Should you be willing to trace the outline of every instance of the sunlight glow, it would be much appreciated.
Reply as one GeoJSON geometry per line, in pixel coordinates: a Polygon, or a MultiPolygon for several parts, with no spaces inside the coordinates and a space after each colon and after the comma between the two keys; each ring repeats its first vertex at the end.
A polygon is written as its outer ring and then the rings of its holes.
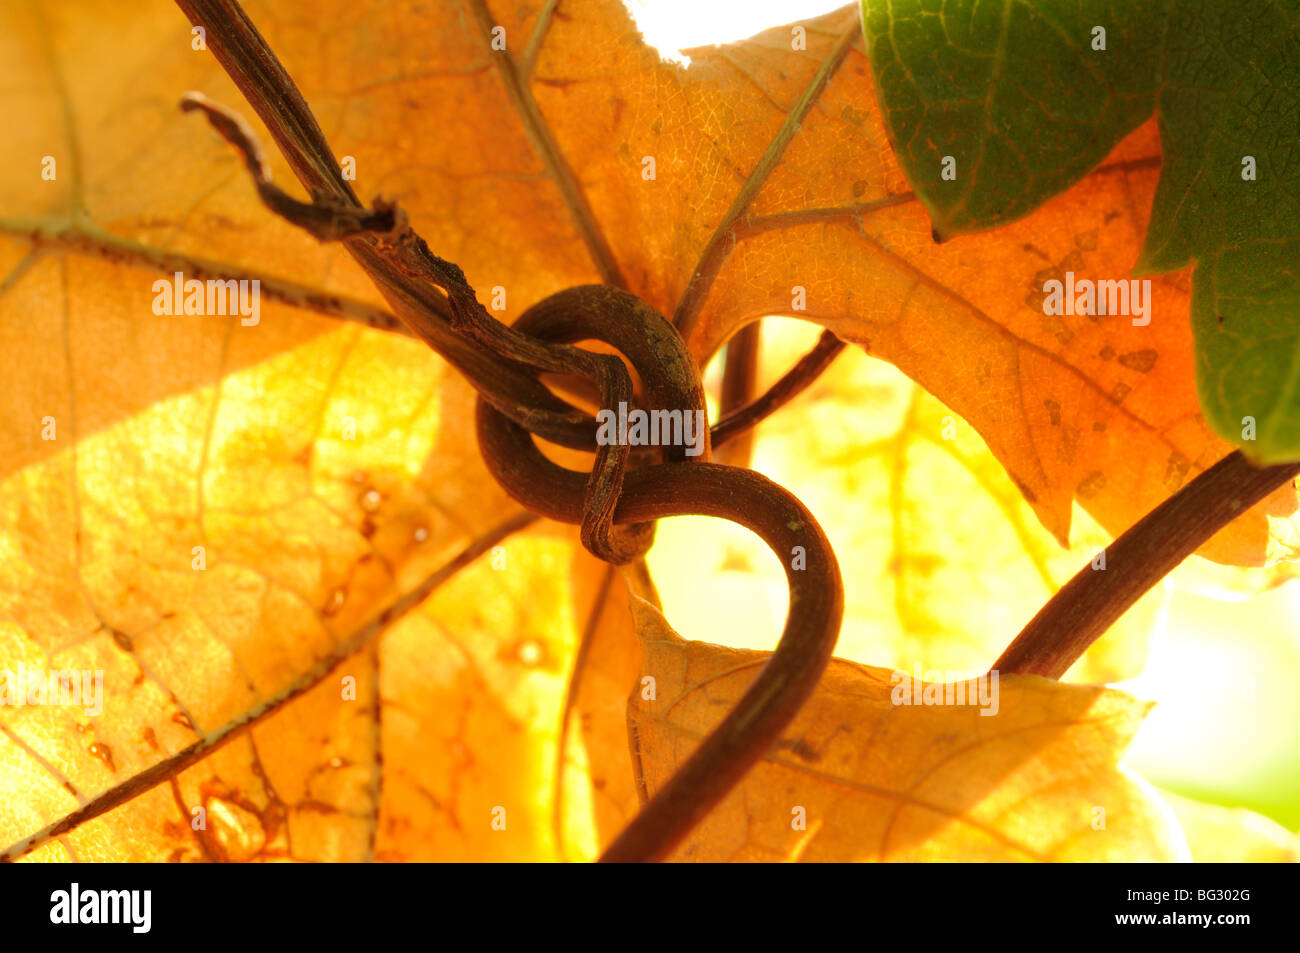
{"type": "Polygon", "coordinates": [[[1290,829],[1300,823],[1296,794],[1300,787],[1300,768],[1293,753],[1300,736],[1300,698],[1292,688],[1300,672],[1300,645],[1295,638],[1293,624],[1300,599],[1300,580],[1242,601],[1227,602],[1175,590],[1166,618],[1153,634],[1147,666],[1137,678],[1113,686],[1158,703],[1141,728],[1124,762],[1149,780],[1193,798],[1246,806],[1274,817],[1290,829]]]}
{"type": "Polygon", "coordinates": [[[842,0],[709,0],[703,3],[698,0],[624,0],[625,5],[635,20],[648,45],[655,47],[664,59],[689,65],[690,59],[680,51],[694,47],[722,43],[746,38],[768,28],[815,17],[846,5],[842,0]]]}

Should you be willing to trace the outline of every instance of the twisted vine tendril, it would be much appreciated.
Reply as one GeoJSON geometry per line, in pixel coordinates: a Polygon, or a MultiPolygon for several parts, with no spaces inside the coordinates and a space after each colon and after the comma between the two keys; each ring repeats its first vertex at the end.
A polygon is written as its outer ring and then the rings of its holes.
{"type": "MultiPolygon", "coordinates": [[[[816,687],[838,636],[843,607],[842,581],[834,552],[815,518],[792,494],[754,471],[687,458],[680,446],[663,447],[664,462],[626,470],[626,455],[617,464],[625,472],[611,476],[598,513],[593,508],[592,482],[545,457],[527,432],[480,399],[477,409],[479,445],[490,470],[510,495],[529,509],[556,520],[586,524],[591,519],[643,526],[660,518],[688,514],[720,517],[742,524],[765,540],[785,566],[791,601],[780,642],[760,674],[730,712],[603,854],[604,861],[662,860],[767,751],[816,687]],[[793,569],[793,553],[806,553],[806,569],[793,569]]],[[[586,286],[564,290],[531,307],[514,327],[545,338],[564,340],[598,339],[626,353],[644,383],[648,409],[703,410],[703,393],[694,364],[671,323],[631,294],[606,287],[586,286]]],[[[612,389],[602,392],[607,404],[617,395],[612,389]]]]}

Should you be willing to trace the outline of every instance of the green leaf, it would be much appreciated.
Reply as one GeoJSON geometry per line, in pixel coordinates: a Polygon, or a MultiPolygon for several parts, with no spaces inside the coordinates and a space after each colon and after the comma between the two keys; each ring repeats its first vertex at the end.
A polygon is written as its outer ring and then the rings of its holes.
{"type": "Polygon", "coordinates": [[[1192,323],[1197,352],[1197,387],[1202,409],[1214,430],[1263,463],[1300,459],[1300,182],[1300,2],[1254,0],[1237,3],[1182,3],[1172,21],[1159,104],[1164,165],[1138,270],[1167,271],[1197,263],[1193,286],[1192,323]],[[1243,180],[1244,158],[1254,158],[1255,180],[1243,180]],[[1255,423],[1255,440],[1243,439],[1249,419],[1255,423]]]}
{"type": "Polygon", "coordinates": [[[873,71],[894,147],[940,238],[991,228],[1022,217],[1087,174],[1127,135],[1155,111],[1159,114],[1163,159],[1162,173],[1137,274],[1166,272],[1194,264],[1192,323],[1197,353],[1197,389],[1204,415],[1217,433],[1263,464],[1300,459],[1300,99],[1300,0],[1074,0],[863,0],[863,20],[873,71]],[[945,156],[956,176],[943,177],[945,156]]]}

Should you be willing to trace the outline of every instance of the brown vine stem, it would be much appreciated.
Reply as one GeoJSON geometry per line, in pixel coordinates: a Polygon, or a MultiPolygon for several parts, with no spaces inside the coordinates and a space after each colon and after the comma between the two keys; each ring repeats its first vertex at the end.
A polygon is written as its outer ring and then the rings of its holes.
{"type": "Polygon", "coordinates": [[[374,282],[400,319],[462,374],[491,405],[530,430],[564,446],[586,449],[594,445],[595,426],[589,416],[556,397],[536,379],[535,371],[477,346],[449,322],[447,298],[465,282],[457,267],[434,256],[393,205],[377,202],[374,211],[365,209],[346,180],[312,112],[287,71],[236,0],[174,0],[192,23],[205,29],[207,47],[266,126],[292,170],[309,193],[310,203],[298,202],[267,188],[269,176],[249,127],[229,110],[205,99],[187,98],[188,108],[200,108],[221,134],[241,149],[263,200],[272,210],[324,239],[339,239],[374,282]],[[390,213],[394,231],[384,232],[390,213]]]}
{"type": "MultiPolygon", "coordinates": [[[[769,749],[816,688],[837,640],[843,608],[843,591],[838,563],[828,540],[812,514],[787,491],[754,471],[710,463],[666,463],[627,471],[613,519],[616,524],[644,522],[677,515],[707,515],[738,522],[764,539],[785,566],[791,602],[780,641],[761,672],[733,708],[601,856],[603,861],[662,861],[769,749]],[[799,547],[806,553],[806,568],[796,571],[789,556],[799,547]]],[[[582,516],[586,476],[551,463],[538,449],[528,434],[480,401],[478,407],[479,442],[490,469],[511,495],[536,513],[565,522],[577,522],[582,516]]]]}
{"type": "MultiPolygon", "coordinates": [[[[726,343],[723,353],[723,375],[719,399],[720,420],[754,402],[762,346],[761,323],[756,321],[744,326],[726,343]]],[[[740,433],[717,453],[717,462],[749,468],[756,436],[751,428],[740,433]]]]}
{"type": "MultiPolygon", "coordinates": [[[[705,399],[698,371],[675,328],[656,310],[627,291],[608,286],[586,285],[562,290],[529,307],[502,339],[532,342],[532,346],[570,349],[592,361],[599,355],[569,346],[569,342],[591,339],[603,339],[626,355],[640,374],[649,406],[697,410],[703,418],[705,399]]],[[[636,560],[648,550],[653,540],[653,521],[615,531],[613,517],[630,457],[629,446],[599,446],[587,488],[580,521],[582,544],[598,557],[620,564],[636,560]]],[[[610,387],[611,378],[598,378],[583,364],[572,360],[571,365],[599,382],[603,408],[617,408],[622,400],[630,402],[630,386],[623,363],[616,357],[602,356],[619,369],[618,384],[629,389],[620,394],[610,387]]],[[[702,429],[701,454],[690,458],[684,445],[665,445],[659,450],[664,461],[708,460],[710,449],[708,428],[702,429]]]]}
{"type": "Polygon", "coordinates": [[[724,444],[750,429],[795,397],[813,383],[828,367],[846,345],[830,331],[825,329],[814,347],[762,395],[745,405],[723,415],[712,429],[712,440],[715,448],[724,444]]]}
{"type": "Polygon", "coordinates": [[[1033,674],[1059,679],[1084,651],[1145,593],[1218,531],[1251,507],[1300,474],[1300,463],[1256,468],[1237,450],[1213,465],[1141,519],[1105,549],[1105,569],[1086,566],[1050,599],[991,667],[1002,674],[1033,674]]]}
{"type": "MultiPolygon", "coordinates": [[[[843,589],[835,554],[813,515],[787,491],[753,471],[706,462],[707,443],[699,457],[688,457],[681,446],[664,448],[664,462],[620,473],[604,524],[650,524],[662,517],[693,514],[721,517],[743,524],[765,540],[785,565],[791,605],[778,646],[749,689],[604,853],[605,861],[663,860],[766,752],[816,687],[836,641],[843,609],[843,589]],[[790,558],[803,553],[806,563],[790,558]]],[[[673,325],[643,302],[618,289],[589,286],[565,290],[529,308],[515,326],[555,340],[600,339],[626,353],[644,383],[649,407],[686,408],[703,415],[704,398],[695,366],[673,325]]],[[[490,471],[510,495],[534,512],[565,522],[592,522],[592,480],[547,460],[528,433],[480,400],[477,411],[479,444],[490,471]]]]}

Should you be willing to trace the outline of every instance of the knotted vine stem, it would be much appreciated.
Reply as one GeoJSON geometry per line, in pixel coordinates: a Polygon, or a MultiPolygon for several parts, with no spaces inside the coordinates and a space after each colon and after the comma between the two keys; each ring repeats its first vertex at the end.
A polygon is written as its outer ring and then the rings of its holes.
{"type": "MultiPolygon", "coordinates": [[[[679,446],[667,446],[663,462],[628,470],[620,476],[612,510],[600,516],[617,524],[644,524],[677,515],[707,515],[738,522],[764,539],[785,566],[790,598],[785,626],[776,649],[741,699],[604,853],[602,861],[662,860],[770,748],[812,693],[831,657],[843,613],[843,587],[834,551],[814,517],[792,494],[754,471],[689,459],[679,446]],[[804,554],[797,570],[792,555],[804,554]]],[[[587,285],[558,293],[528,309],[514,328],[551,340],[599,339],[625,353],[644,382],[648,407],[690,412],[705,409],[697,369],[670,322],[626,291],[587,285]]],[[[591,518],[592,496],[586,476],[549,461],[526,431],[481,399],[477,406],[478,439],[488,467],[508,493],[529,509],[558,521],[584,523],[591,518]]]]}

